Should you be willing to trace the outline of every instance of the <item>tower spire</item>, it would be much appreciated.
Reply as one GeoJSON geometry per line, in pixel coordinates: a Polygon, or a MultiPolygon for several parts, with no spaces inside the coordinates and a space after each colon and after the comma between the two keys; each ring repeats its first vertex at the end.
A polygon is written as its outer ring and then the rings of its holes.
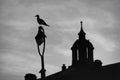
{"type": "Polygon", "coordinates": [[[85,35],[86,34],[83,29],[83,21],[80,21],[81,27],[81,29],[79,33],[78,32],[79,37],[81,35],[85,35]]]}
{"type": "Polygon", "coordinates": [[[82,23],[84,22],[80,21],[81,25],[81,30],[82,28],[82,23]]]}

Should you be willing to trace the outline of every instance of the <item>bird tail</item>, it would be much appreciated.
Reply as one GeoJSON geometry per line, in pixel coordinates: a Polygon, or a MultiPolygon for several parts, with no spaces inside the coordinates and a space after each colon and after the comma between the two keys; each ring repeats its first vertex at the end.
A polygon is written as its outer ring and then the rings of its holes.
{"type": "Polygon", "coordinates": [[[49,25],[45,25],[49,27],[51,26],[49,25]]]}

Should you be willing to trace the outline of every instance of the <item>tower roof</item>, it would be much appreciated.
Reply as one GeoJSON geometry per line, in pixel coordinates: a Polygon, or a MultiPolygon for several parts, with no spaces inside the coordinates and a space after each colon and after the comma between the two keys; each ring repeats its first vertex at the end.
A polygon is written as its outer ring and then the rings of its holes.
{"type": "Polygon", "coordinates": [[[82,23],[84,22],[80,21],[81,25],[81,29],[79,33],[78,34],[78,35],[83,34],[85,35],[87,33],[84,32],[82,23]]]}

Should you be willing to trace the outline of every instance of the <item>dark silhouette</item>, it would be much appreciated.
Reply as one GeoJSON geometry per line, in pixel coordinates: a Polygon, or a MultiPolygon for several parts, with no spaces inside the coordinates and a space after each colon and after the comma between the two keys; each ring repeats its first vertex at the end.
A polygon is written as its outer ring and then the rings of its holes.
{"type": "Polygon", "coordinates": [[[51,26],[47,24],[44,20],[40,18],[38,14],[34,17],[37,17],[37,21],[39,25],[40,25],[49,26],[47,27],[51,26]]]}
{"type": "Polygon", "coordinates": [[[100,60],[95,60],[94,64],[94,68],[97,69],[101,69],[102,67],[102,61],[100,60]]]}
{"type": "Polygon", "coordinates": [[[44,38],[46,38],[46,36],[44,30],[42,26],[39,26],[37,36],[36,34],[35,39],[38,45],[40,45],[44,42],[44,38]]]}
{"type": "Polygon", "coordinates": [[[93,50],[94,48],[91,42],[85,38],[86,33],[84,31],[82,25],[82,21],[80,22],[81,24],[81,29],[79,33],[78,34],[79,38],[80,39],[76,40],[71,49],[72,51],[72,66],[74,67],[79,65],[84,66],[88,64],[89,63],[93,63],[93,59],[94,61],[93,56],[93,50]]]}
{"type": "Polygon", "coordinates": [[[62,71],[65,71],[66,69],[66,67],[64,63],[62,66],[62,71]]]}
{"type": "MultiPolygon", "coordinates": [[[[98,60],[94,60],[94,56],[93,53],[94,48],[92,44],[89,40],[86,39],[86,34],[83,29],[83,23],[81,20],[80,24],[81,22],[81,29],[79,33],[78,34],[78,38],[74,43],[71,48],[72,52],[72,63],[67,69],[65,64],[63,64],[61,68],[62,68],[62,70],[58,72],[48,76],[45,76],[44,61],[43,62],[44,58],[41,54],[40,57],[41,55],[41,62],[42,60],[41,64],[42,68],[40,72],[41,74],[41,78],[37,79],[38,80],[120,80],[120,63],[113,64],[104,66],[102,66],[102,61],[97,59],[98,60]]],[[[26,79],[24,80],[34,80],[37,78],[33,77],[32,76],[34,75],[31,75],[31,79],[29,76],[24,78],[26,79]]],[[[43,42],[45,43],[44,41],[46,36],[43,34],[42,34],[43,40],[44,38],[43,42]]],[[[43,33],[44,32],[43,30],[45,29],[40,28],[40,32],[43,33]]],[[[38,51],[40,55],[40,53],[39,46],[38,47],[38,51]]]]}
{"type": "Polygon", "coordinates": [[[29,73],[24,76],[25,80],[37,80],[37,78],[35,74],[29,73]]]}
{"type": "Polygon", "coordinates": [[[38,31],[38,33],[35,37],[35,38],[37,45],[38,52],[40,56],[41,60],[41,70],[38,72],[41,73],[41,77],[42,79],[45,78],[46,74],[45,72],[46,72],[44,63],[44,59],[45,45],[45,40],[46,36],[44,30],[45,29],[41,26],[39,26],[38,31]],[[39,47],[43,42],[43,48],[42,52],[40,52],[40,48],[39,47]]]}

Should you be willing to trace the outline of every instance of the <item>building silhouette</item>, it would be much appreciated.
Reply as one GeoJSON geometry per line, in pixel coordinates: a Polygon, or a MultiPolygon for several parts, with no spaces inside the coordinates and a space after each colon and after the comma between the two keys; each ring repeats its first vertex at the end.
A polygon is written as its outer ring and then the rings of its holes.
{"type": "Polygon", "coordinates": [[[63,66],[62,64],[61,71],[58,72],[45,77],[46,78],[40,78],[36,80],[120,80],[120,63],[110,64],[111,65],[102,66],[102,64],[101,60],[94,60],[94,56],[93,52],[94,48],[92,44],[89,40],[86,39],[86,34],[83,29],[83,23],[81,20],[80,24],[81,22],[81,28],[79,33],[78,34],[78,38],[74,43],[71,48],[72,52],[72,64],[68,67],[66,67],[64,63],[63,66]]]}
{"type": "Polygon", "coordinates": [[[79,39],[76,40],[71,49],[72,51],[72,66],[74,67],[79,65],[80,66],[85,66],[90,63],[92,64],[94,61],[93,56],[93,52],[94,48],[92,44],[89,40],[87,40],[85,36],[86,34],[83,29],[82,25],[82,21],[80,22],[81,24],[81,29],[79,33],[78,32],[79,39]]]}

